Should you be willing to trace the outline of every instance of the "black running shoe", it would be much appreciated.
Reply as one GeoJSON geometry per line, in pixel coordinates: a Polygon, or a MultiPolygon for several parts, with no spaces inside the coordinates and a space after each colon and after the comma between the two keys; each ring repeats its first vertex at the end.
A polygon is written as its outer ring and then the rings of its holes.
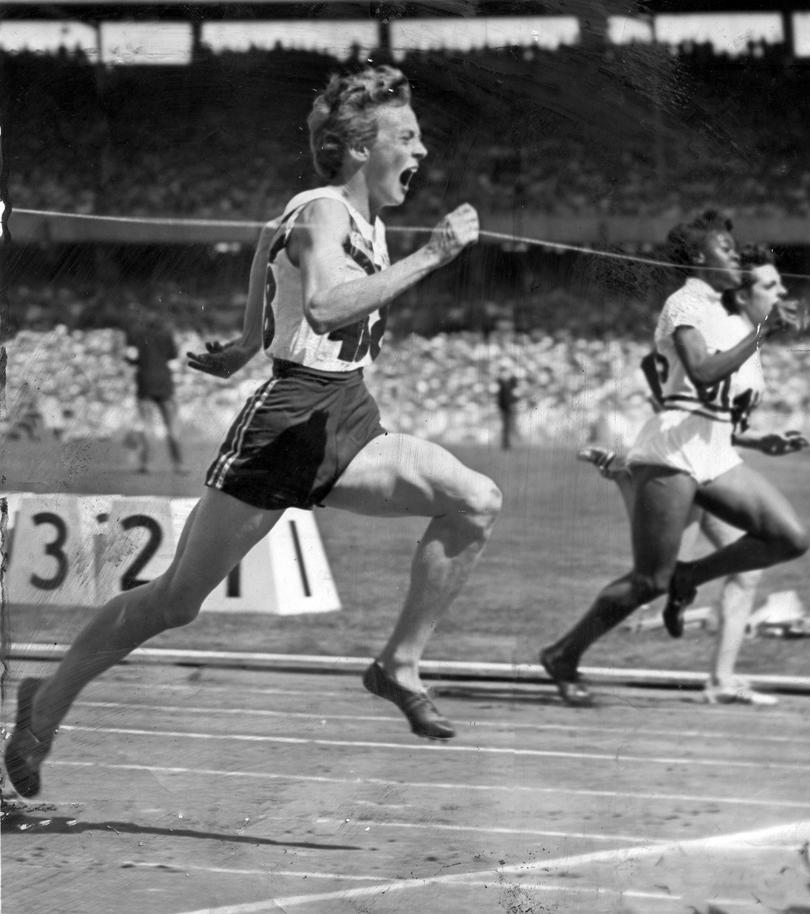
{"type": "Polygon", "coordinates": [[[5,764],[9,779],[15,790],[24,798],[35,797],[40,791],[40,780],[39,769],[51,746],[53,736],[46,739],[39,739],[30,729],[33,700],[42,680],[28,677],[22,681],[18,689],[16,725],[5,751],[5,764]]]}
{"type": "Polygon", "coordinates": [[[426,692],[415,692],[401,686],[388,676],[378,662],[374,661],[367,669],[363,678],[363,685],[372,694],[392,702],[403,712],[411,726],[412,732],[421,737],[438,740],[452,739],[456,733],[449,721],[442,716],[426,692]]]}
{"type": "Polygon", "coordinates": [[[566,704],[575,707],[590,707],[593,703],[593,697],[588,688],[586,682],[582,679],[575,666],[571,664],[559,655],[555,656],[550,648],[541,651],[539,656],[540,662],[555,685],[560,695],[566,704]]]}

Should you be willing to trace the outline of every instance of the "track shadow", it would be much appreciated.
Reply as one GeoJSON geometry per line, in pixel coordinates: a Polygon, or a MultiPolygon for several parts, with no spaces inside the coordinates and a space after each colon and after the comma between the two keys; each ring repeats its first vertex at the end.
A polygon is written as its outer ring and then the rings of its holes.
{"type": "Polygon", "coordinates": [[[527,691],[523,689],[512,690],[508,687],[490,686],[486,684],[478,685],[468,682],[456,684],[430,685],[430,692],[433,697],[478,701],[505,702],[517,704],[543,705],[560,704],[560,700],[556,690],[549,689],[544,692],[540,691],[527,691]]]}
{"type": "Polygon", "coordinates": [[[186,828],[165,828],[118,821],[87,822],[62,816],[46,817],[31,816],[21,811],[11,810],[4,815],[2,823],[4,838],[11,840],[12,833],[36,836],[44,834],[73,834],[98,831],[119,834],[154,835],[176,838],[189,838],[220,841],[227,843],[292,848],[343,851],[362,850],[360,846],[300,841],[277,840],[246,835],[236,835],[194,830],[186,828]]]}

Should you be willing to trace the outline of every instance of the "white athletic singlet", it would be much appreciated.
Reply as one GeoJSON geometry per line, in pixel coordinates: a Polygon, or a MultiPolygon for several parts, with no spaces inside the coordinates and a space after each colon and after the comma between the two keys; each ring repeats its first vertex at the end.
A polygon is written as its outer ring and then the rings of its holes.
{"type": "Polygon", "coordinates": [[[384,223],[378,217],[373,226],[346,200],[339,188],[326,186],[298,194],[287,204],[270,247],[266,279],[264,309],[264,349],[267,356],[330,372],[352,371],[369,365],[379,353],[386,324],[386,309],[382,308],[352,324],[325,334],[316,334],[309,324],[303,310],[303,294],[300,270],[290,262],[285,245],[304,206],[317,199],[328,198],[339,200],[346,208],[350,217],[350,231],[345,250],[347,268],[359,276],[370,275],[388,267],[390,263],[386,244],[384,223]]]}
{"type": "Polygon", "coordinates": [[[666,300],[655,331],[655,365],[659,388],[654,394],[664,408],[692,412],[713,420],[732,423],[744,430],[748,423],[748,416],[761,399],[765,385],[759,356],[756,352],[732,374],[715,384],[698,388],[691,381],[675,349],[674,332],[680,326],[693,326],[704,339],[709,353],[728,350],[741,341],[752,329],[745,317],[727,312],[722,303],[721,295],[700,278],[690,277],[685,284],[666,300]]]}

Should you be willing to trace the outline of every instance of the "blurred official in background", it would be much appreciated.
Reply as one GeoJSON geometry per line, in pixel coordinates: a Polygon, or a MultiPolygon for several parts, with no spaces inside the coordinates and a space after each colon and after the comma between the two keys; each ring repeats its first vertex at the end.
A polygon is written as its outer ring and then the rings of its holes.
{"type": "Polygon", "coordinates": [[[170,326],[157,314],[139,310],[128,326],[126,340],[126,361],[136,368],[135,376],[138,422],[134,430],[134,440],[138,455],[138,473],[149,473],[150,457],[149,436],[155,425],[155,409],[162,421],[171,460],[176,473],[185,475],[187,471],[183,463],[181,448],[176,430],[177,410],[173,371],[179,353],[170,326]]]}

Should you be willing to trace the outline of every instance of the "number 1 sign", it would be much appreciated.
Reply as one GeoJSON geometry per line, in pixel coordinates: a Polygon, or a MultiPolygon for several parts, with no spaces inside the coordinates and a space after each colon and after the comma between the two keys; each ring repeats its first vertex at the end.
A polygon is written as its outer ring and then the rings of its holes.
{"type": "MultiPolygon", "coordinates": [[[[202,611],[233,612],[263,612],[282,615],[334,611],[342,607],[312,511],[288,509],[267,537],[258,542],[203,603],[202,611]]],[[[172,499],[172,506],[175,524],[175,535],[178,539],[184,523],[196,501],[192,499],[172,499]]]]}

